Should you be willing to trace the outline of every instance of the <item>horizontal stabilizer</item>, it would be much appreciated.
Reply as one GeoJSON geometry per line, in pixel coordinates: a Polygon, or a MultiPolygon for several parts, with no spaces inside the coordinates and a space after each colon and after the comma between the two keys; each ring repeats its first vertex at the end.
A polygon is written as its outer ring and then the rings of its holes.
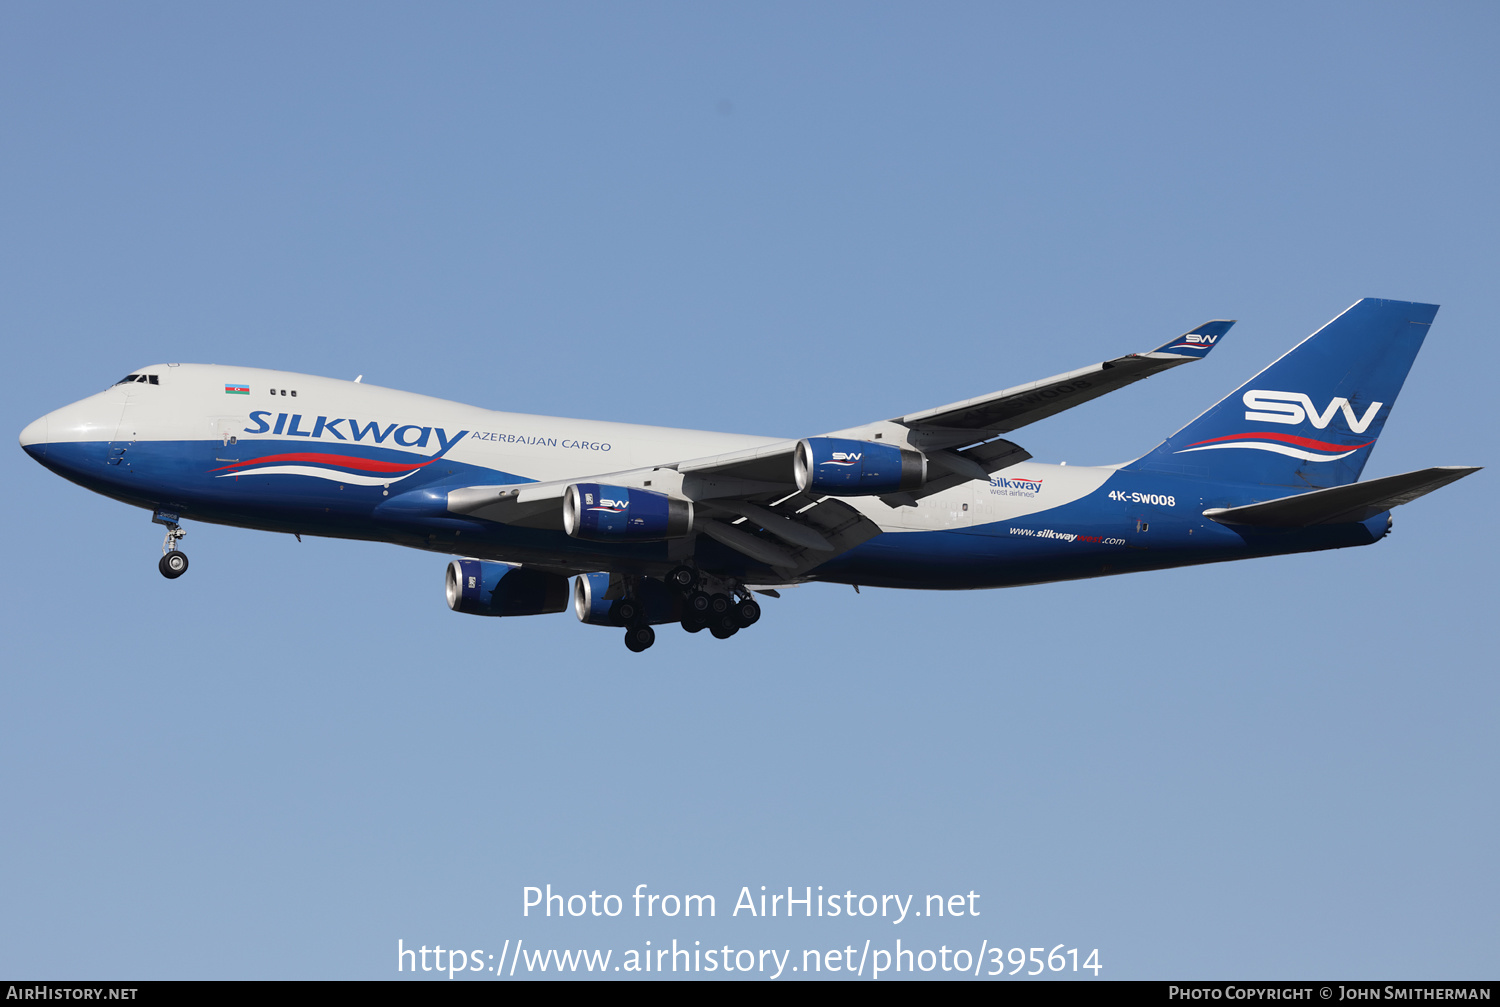
{"type": "Polygon", "coordinates": [[[1280,499],[1232,508],[1213,508],[1203,511],[1204,516],[1222,524],[1277,528],[1298,528],[1321,524],[1353,523],[1363,521],[1422,496],[1477,471],[1479,467],[1441,466],[1314,491],[1280,499]]]}

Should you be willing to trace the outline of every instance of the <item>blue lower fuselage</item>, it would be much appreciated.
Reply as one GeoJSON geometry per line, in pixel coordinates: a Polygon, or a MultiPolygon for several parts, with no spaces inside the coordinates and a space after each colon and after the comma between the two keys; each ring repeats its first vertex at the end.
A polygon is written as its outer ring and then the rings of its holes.
{"type": "MultiPolygon", "coordinates": [[[[968,589],[1023,585],[1261,556],[1371,544],[1384,536],[1389,526],[1388,512],[1362,522],[1273,531],[1223,526],[1201,515],[1206,508],[1235,506],[1286,495],[1286,489],[1224,483],[1181,474],[1130,469],[1086,470],[1100,474],[1097,488],[1076,499],[1006,520],[985,519],[980,482],[962,503],[946,500],[952,516],[933,519],[931,528],[893,526],[882,520],[883,533],[809,571],[805,579],[899,588],[968,589]]],[[[442,458],[391,485],[360,485],[293,474],[235,474],[249,444],[259,456],[306,449],[305,442],[260,440],[227,447],[218,441],[54,442],[27,448],[47,468],[93,491],[140,507],[174,513],[188,519],[270,531],[388,542],[441,553],[572,569],[661,572],[674,563],[669,542],[604,545],[572,538],[560,529],[518,527],[449,513],[445,502],[450,488],[531,483],[526,476],[442,458]]],[[[755,583],[777,582],[773,570],[702,536],[694,551],[698,565],[755,583]]],[[[365,447],[362,458],[406,462],[409,452],[365,447]]]]}

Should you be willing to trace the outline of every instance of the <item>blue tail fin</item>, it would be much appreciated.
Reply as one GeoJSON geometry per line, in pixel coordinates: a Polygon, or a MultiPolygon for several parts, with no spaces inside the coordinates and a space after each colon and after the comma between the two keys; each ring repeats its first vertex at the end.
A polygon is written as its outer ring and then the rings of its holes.
{"type": "Polygon", "coordinates": [[[1357,481],[1435,316],[1437,305],[1363,298],[1126,469],[1159,470],[1199,474],[1232,481],[1303,489],[1332,487],[1357,481]]]}

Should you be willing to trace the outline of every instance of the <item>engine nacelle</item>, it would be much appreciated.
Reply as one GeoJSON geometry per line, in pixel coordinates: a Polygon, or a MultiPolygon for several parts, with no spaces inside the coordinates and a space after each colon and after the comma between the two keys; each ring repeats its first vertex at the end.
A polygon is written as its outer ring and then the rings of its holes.
{"type": "Polygon", "coordinates": [[[517,616],[558,613],[566,609],[570,587],[566,577],[502,563],[466,559],[449,562],[446,578],[446,598],[450,609],[461,613],[488,616],[517,616]]]}
{"type": "MultiPolygon", "coordinates": [[[[579,575],[576,579],[573,601],[575,613],[581,622],[592,625],[616,626],[620,625],[613,612],[614,600],[605,598],[612,576],[606,572],[579,575]]],[[[658,580],[642,576],[637,583],[637,601],[642,607],[645,621],[650,624],[660,624],[680,621],[683,617],[681,596],[658,580]]]]}
{"type": "Polygon", "coordinates": [[[899,492],[920,488],[927,480],[927,458],[919,452],[888,444],[839,438],[818,437],[800,440],[793,459],[796,483],[803,492],[818,492],[834,495],[868,495],[899,492]]]}
{"type": "Polygon", "coordinates": [[[565,529],[570,536],[590,541],[607,542],[657,541],[684,537],[690,533],[693,519],[692,502],[672,498],[663,493],[642,489],[590,483],[569,485],[564,496],[563,513],[565,529]]]}
{"type": "Polygon", "coordinates": [[[576,578],[573,600],[575,614],[582,623],[594,625],[615,625],[611,615],[612,601],[605,598],[609,585],[610,575],[604,571],[599,573],[581,574],[576,578]]]}

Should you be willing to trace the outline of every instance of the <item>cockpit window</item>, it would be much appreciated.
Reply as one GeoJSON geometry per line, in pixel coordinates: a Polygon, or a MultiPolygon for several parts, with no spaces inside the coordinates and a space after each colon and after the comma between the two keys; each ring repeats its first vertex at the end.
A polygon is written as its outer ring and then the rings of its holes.
{"type": "Polygon", "coordinates": [[[159,385],[159,376],[154,374],[147,376],[149,384],[155,385],[159,385]]]}
{"type": "Polygon", "coordinates": [[[142,375],[134,374],[130,374],[115,383],[116,385],[120,384],[133,382],[139,379],[142,375]]]}

